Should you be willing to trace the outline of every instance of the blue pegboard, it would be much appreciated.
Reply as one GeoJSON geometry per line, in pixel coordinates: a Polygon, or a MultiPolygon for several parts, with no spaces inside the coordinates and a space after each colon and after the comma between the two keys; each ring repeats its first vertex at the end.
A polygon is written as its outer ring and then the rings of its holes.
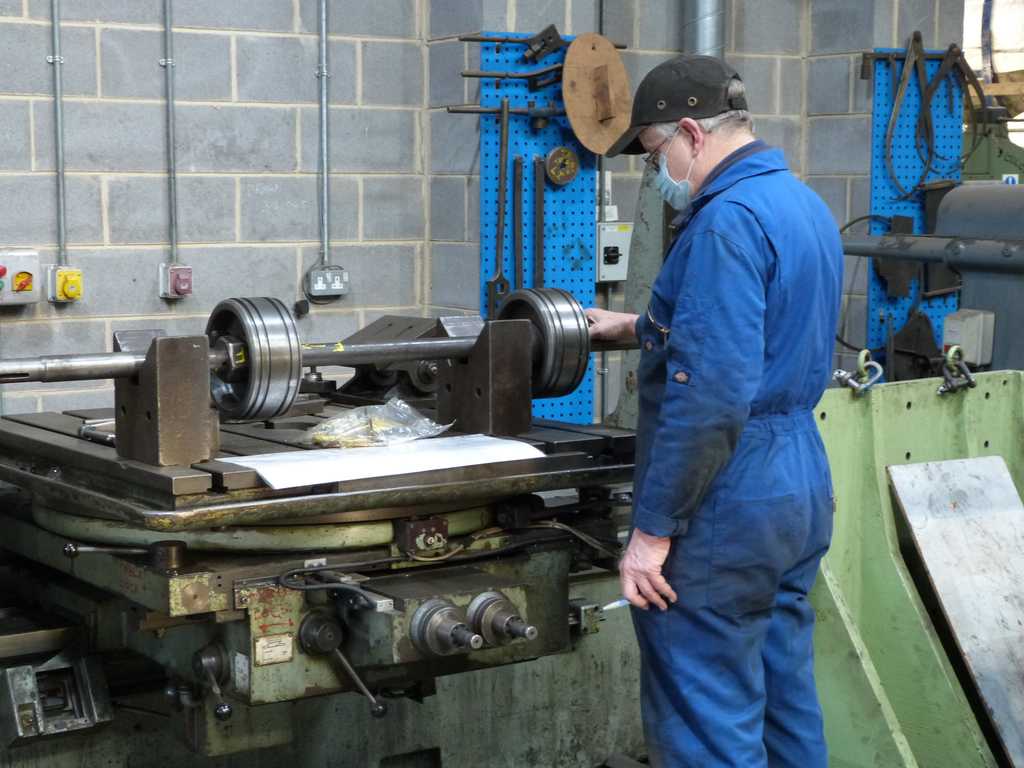
{"type": "MultiPolygon", "coordinates": [[[[580,171],[574,180],[561,188],[548,182],[545,191],[545,286],[568,290],[585,306],[592,306],[595,300],[595,243],[596,157],[578,142],[565,116],[552,118],[546,127],[533,131],[529,116],[509,116],[509,141],[503,260],[505,278],[514,285],[513,238],[513,159],[517,154],[524,157],[523,192],[523,245],[526,288],[532,286],[533,262],[533,208],[534,202],[532,160],[535,155],[545,156],[554,148],[565,144],[574,149],[580,160],[580,171]]],[[[486,282],[493,276],[495,260],[500,141],[500,118],[496,115],[483,115],[480,119],[481,212],[480,291],[481,313],[486,311],[486,282]]],[[[560,81],[532,93],[524,80],[482,79],[480,103],[486,107],[500,107],[502,97],[509,97],[510,108],[527,107],[531,101],[538,107],[554,106],[563,110],[560,81]]],[[[584,424],[593,422],[594,365],[592,361],[578,390],[569,396],[534,401],[534,416],[584,424]]],[[[564,61],[565,48],[534,63],[523,62],[525,46],[515,43],[481,44],[481,69],[488,71],[530,71],[564,61]]],[[[484,34],[526,38],[531,35],[500,32],[484,34]]]]}
{"type": "MultiPolygon", "coordinates": [[[[888,217],[896,215],[913,217],[915,234],[924,232],[924,196],[919,191],[904,200],[890,177],[885,160],[885,138],[894,98],[890,61],[880,57],[874,59],[871,177],[871,214],[888,217]]],[[[936,160],[925,182],[943,179],[960,181],[959,159],[962,151],[962,94],[958,82],[951,77],[938,90],[932,102],[932,116],[934,125],[936,160]]],[[[875,273],[873,262],[868,260],[867,345],[873,349],[885,348],[888,334],[888,317],[892,318],[894,334],[904,325],[921,289],[919,281],[915,279],[906,298],[888,299],[883,280],[875,273]]],[[[924,163],[915,144],[914,135],[922,97],[915,76],[908,86],[894,134],[892,149],[893,165],[904,189],[909,190],[920,176],[924,163]]],[[[937,344],[941,347],[944,317],[958,308],[957,294],[920,301],[919,308],[931,321],[937,344]]],[[[930,80],[935,75],[941,63],[938,59],[927,59],[924,67],[930,80]]],[[[888,229],[883,223],[872,221],[870,230],[871,234],[884,234],[888,229]]],[[[902,72],[903,58],[895,60],[897,85],[902,72]]],[[[879,54],[904,53],[894,49],[875,49],[879,54]]]]}

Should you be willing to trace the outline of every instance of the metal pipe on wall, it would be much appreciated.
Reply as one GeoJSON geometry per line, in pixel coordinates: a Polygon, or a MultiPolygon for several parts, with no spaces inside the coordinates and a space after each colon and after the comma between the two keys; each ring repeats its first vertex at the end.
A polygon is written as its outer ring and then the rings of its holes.
{"type": "MultiPolygon", "coordinates": [[[[599,421],[603,422],[608,409],[607,405],[609,394],[608,379],[609,373],[607,353],[603,352],[599,355],[597,371],[600,383],[599,390],[599,421]]],[[[605,204],[605,194],[607,169],[603,155],[598,155],[598,222],[604,222],[606,217],[605,204]]],[[[598,0],[597,9],[597,24],[598,34],[603,35],[605,30],[604,19],[605,4],[604,0],[598,0]]],[[[612,288],[610,284],[599,285],[602,289],[605,309],[612,310],[612,288]]]]}
{"type": "Polygon", "coordinates": [[[178,211],[175,131],[175,109],[173,31],[172,0],[164,0],[164,56],[159,63],[164,69],[166,113],[166,145],[168,176],[168,236],[170,251],[170,264],[178,264],[178,211]]]}
{"type": "Polygon", "coordinates": [[[60,0],[51,0],[51,9],[52,53],[46,58],[53,68],[55,149],[56,155],[57,233],[57,265],[67,264],[66,237],[66,194],[63,95],[62,67],[65,61],[62,54],[60,29],[61,19],[60,0]]]}
{"type": "Polygon", "coordinates": [[[684,9],[683,28],[683,48],[686,53],[700,54],[724,59],[725,41],[725,27],[726,17],[724,0],[685,0],[682,4],[684,9]]]}
{"type": "Polygon", "coordinates": [[[328,15],[327,0],[319,0],[319,22],[318,26],[319,44],[319,60],[317,74],[319,81],[319,153],[318,178],[320,245],[320,263],[325,265],[330,262],[330,224],[329,201],[329,96],[328,87],[329,83],[328,58],[328,15]]]}

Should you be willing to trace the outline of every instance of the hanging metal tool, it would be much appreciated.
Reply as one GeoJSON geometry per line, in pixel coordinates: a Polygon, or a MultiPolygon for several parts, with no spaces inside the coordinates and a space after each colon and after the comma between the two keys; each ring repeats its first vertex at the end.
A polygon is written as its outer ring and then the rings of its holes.
{"type": "MultiPolygon", "coordinates": [[[[552,24],[545,28],[540,32],[532,37],[526,38],[497,35],[465,35],[458,38],[462,42],[505,44],[517,44],[524,45],[528,48],[523,55],[523,59],[528,62],[538,60],[568,45],[569,41],[559,34],[556,26],[552,24]]],[[[625,49],[627,45],[620,43],[613,43],[617,49],[625,49]]]]}
{"type": "Polygon", "coordinates": [[[545,224],[544,215],[545,211],[544,200],[546,185],[546,168],[545,157],[535,156],[533,160],[534,184],[534,248],[533,271],[533,288],[543,287],[545,281],[545,224]]]}
{"type": "Polygon", "coordinates": [[[522,155],[516,155],[513,162],[513,225],[514,233],[513,248],[515,288],[520,289],[525,288],[523,241],[523,173],[524,161],[522,155]]]}
{"type": "Polygon", "coordinates": [[[509,290],[509,281],[505,278],[503,262],[506,196],[509,132],[509,99],[505,97],[501,101],[500,124],[500,141],[498,187],[497,195],[498,201],[494,276],[486,283],[487,295],[487,315],[490,320],[496,317],[498,306],[509,290]]]}
{"type": "Polygon", "coordinates": [[[563,64],[559,63],[527,72],[501,71],[466,70],[460,74],[465,78],[487,78],[499,80],[507,79],[526,80],[529,91],[534,91],[560,82],[563,64]]]}
{"type": "Polygon", "coordinates": [[[885,137],[885,161],[887,170],[892,181],[902,198],[908,198],[927,177],[932,168],[932,160],[934,153],[934,129],[932,124],[930,110],[921,109],[915,137],[915,141],[922,137],[926,143],[926,152],[922,169],[917,179],[909,190],[905,189],[899,180],[893,159],[893,141],[899,117],[912,76],[917,75],[919,92],[923,95],[928,87],[928,80],[925,68],[923,40],[920,32],[915,30],[907,46],[902,73],[893,98],[893,106],[888,122],[885,137]]]}
{"type": "Polygon", "coordinates": [[[563,145],[552,149],[546,157],[545,163],[547,176],[552,183],[561,186],[569,184],[577,175],[580,169],[580,161],[578,155],[571,147],[563,145]]]}
{"type": "MultiPolygon", "coordinates": [[[[532,99],[525,108],[510,108],[509,115],[524,115],[531,118],[531,130],[536,131],[543,130],[549,123],[551,118],[567,115],[565,111],[556,107],[549,102],[549,107],[537,107],[532,99]]],[[[450,105],[445,108],[447,112],[453,114],[500,114],[500,107],[486,107],[474,104],[450,105]]]]}

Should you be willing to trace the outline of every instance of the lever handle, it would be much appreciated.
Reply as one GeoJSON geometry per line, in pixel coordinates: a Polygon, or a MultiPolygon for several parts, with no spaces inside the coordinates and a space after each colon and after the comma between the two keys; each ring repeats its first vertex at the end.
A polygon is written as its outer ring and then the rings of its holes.
{"type": "Polygon", "coordinates": [[[233,707],[224,700],[222,692],[214,667],[217,663],[216,658],[212,653],[200,653],[199,663],[208,688],[217,700],[214,710],[214,715],[216,719],[222,722],[229,720],[233,714],[233,707]]]}
{"type": "Polygon", "coordinates": [[[387,705],[375,697],[368,689],[344,654],[339,648],[335,648],[333,652],[346,673],[362,694],[368,701],[370,705],[370,715],[376,718],[383,718],[387,713],[387,705]]]}
{"type": "Polygon", "coordinates": [[[81,554],[96,553],[120,555],[144,555],[150,553],[150,549],[146,548],[123,547],[113,546],[101,546],[85,545],[70,541],[65,543],[62,550],[64,555],[70,559],[75,558],[81,554]]]}

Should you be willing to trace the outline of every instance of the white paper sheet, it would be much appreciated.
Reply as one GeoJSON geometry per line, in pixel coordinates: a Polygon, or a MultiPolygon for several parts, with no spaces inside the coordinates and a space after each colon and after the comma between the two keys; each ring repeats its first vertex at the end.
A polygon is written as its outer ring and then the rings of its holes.
{"type": "Polygon", "coordinates": [[[466,435],[422,440],[385,447],[334,449],[320,449],[217,459],[255,470],[273,490],[385,476],[542,457],[543,452],[524,442],[481,435],[466,435]]]}

